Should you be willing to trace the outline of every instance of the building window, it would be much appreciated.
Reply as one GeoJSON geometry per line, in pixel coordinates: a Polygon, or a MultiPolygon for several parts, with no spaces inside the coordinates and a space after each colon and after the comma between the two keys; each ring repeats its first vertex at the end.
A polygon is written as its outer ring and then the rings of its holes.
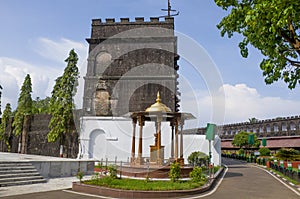
{"type": "Polygon", "coordinates": [[[282,131],[287,131],[287,126],[285,122],[283,123],[282,124],[282,131]]]}
{"type": "Polygon", "coordinates": [[[279,130],[279,128],[277,124],[274,124],[273,129],[274,127],[274,132],[278,132],[279,130]]]}
{"type": "Polygon", "coordinates": [[[270,125],[266,125],[266,131],[267,133],[271,132],[271,128],[270,125]]]}
{"type": "Polygon", "coordinates": [[[290,130],[294,131],[295,129],[296,131],[296,126],[294,122],[291,122],[290,125],[290,130]]]}

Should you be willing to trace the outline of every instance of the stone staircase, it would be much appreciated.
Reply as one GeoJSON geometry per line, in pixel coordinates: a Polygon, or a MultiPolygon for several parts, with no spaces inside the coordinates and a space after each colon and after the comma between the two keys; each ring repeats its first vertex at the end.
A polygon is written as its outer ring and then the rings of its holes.
{"type": "Polygon", "coordinates": [[[0,187],[9,186],[22,185],[40,183],[45,183],[46,181],[39,173],[37,170],[31,163],[27,162],[0,162],[0,187]]]}

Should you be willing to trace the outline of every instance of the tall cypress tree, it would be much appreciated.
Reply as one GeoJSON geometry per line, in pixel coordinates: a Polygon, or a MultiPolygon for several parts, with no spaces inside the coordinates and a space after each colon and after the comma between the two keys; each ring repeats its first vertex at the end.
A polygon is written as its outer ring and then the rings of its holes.
{"type": "Polygon", "coordinates": [[[21,92],[18,101],[18,105],[16,111],[15,118],[14,116],[14,121],[12,125],[14,129],[14,133],[17,137],[22,132],[24,120],[25,115],[30,115],[32,112],[32,99],[31,95],[32,91],[32,86],[31,79],[29,74],[27,74],[21,88],[21,92]]]}
{"type": "Polygon", "coordinates": [[[4,140],[6,145],[7,145],[8,151],[10,151],[9,138],[7,132],[6,134],[6,129],[8,125],[9,121],[9,120],[12,115],[11,105],[8,103],[7,103],[4,111],[2,117],[0,127],[0,140],[4,140]]]}
{"type": "Polygon", "coordinates": [[[63,145],[65,136],[66,134],[70,133],[70,128],[73,122],[73,108],[75,108],[73,97],[75,96],[77,89],[76,90],[78,83],[79,73],[77,65],[78,57],[73,48],[69,53],[69,57],[65,61],[67,65],[62,76],[58,77],[52,92],[50,103],[50,112],[52,116],[49,126],[50,130],[48,134],[48,142],[54,142],[60,139],[60,144],[63,145]]]}
{"type": "Polygon", "coordinates": [[[0,116],[2,114],[1,109],[1,103],[2,89],[3,89],[1,85],[0,86],[0,116]]]}

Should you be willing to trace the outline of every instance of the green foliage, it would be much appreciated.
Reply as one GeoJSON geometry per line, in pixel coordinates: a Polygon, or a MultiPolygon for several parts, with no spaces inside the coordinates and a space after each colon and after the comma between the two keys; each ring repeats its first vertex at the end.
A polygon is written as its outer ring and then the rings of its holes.
{"type": "Polygon", "coordinates": [[[0,127],[0,140],[4,140],[6,145],[7,145],[8,151],[10,151],[9,138],[6,132],[6,128],[7,128],[9,121],[9,120],[12,115],[11,105],[8,103],[7,103],[4,111],[2,117],[0,127]]]}
{"type": "Polygon", "coordinates": [[[196,166],[195,168],[194,166],[192,173],[191,171],[189,175],[191,179],[193,182],[205,181],[206,179],[206,178],[202,171],[202,168],[196,166]]]}
{"type": "Polygon", "coordinates": [[[77,174],[77,178],[80,180],[80,184],[81,183],[84,175],[83,172],[79,171],[77,174]]]}
{"type": "Polygon", "coordinates": [[[0,116],[2,114],[1,109],[1,103],[2,89],[3,89],[1,85],[0,86],[0,116]]]}
{"type": "Polygon", "coordinates": [[[299,151],[292,148],[282,148],[276,153],[275,157],[281,160],[290,161],[300,160],[300,155],[299,151]]]}
{"type": "Polygon", "coordinates": [[[242,132],[236,133],[232,142],[232,145],[236,146],[240,148],[242,148],[259,147],[260,145],[260,141],[258,140],[256,135],[254,133],[254,144],[249,144],[248,142],[248,138],[249,134],[253,134],[253,133],[241,131],[242,132]]]}
{"type": "Polygon", "coordinates": [[[204,185],[206,181],[195,182],[189,181],[172,182],[170,181],[154,181],[156,180],[149,181],[133,179],[124,178],[120,179],[118,178],[114,179],[110,177],[100,177],[102,178],[89,180],[82,182],[85,184],[100,186],[126,190],[137,190],[152,191],[156,191],[177,190],[189,190],[193,189],[198,188],[204,185]]]}
{"type": "Polygon", "coordinates": [[[170,166],[169,176],[172,182],[178,181],[180,177],[181,171],[180,165],[177,161],[176,163],[172,163],[170,166]]]}
{"type": "Polygon", "coordinates": [[[115,179],[116,177],[117,179],[117,169],[116,165],[111,165],[108,167],[109,175],[110,177],[115,179]]]}
{"type": "Polygon", "coordinates": [[[52,92],[52,96],[50,100],[50,112],[52,116],[49,126],[50,130],[48,134],[48,142],[56,142],[59,138],[62,145],[64,141],[64,137],[66,133],[70,133],[70,127],[73,121],[73,112],[74,104],[73,97],[75,96],[77,89],[79,74],[77,65],[78,57],[73,48],[69,53],[69,57],[65,61],[67,65],[62,76],[56,79],[56,83],[54,87],[52,92]]]}
{"type": "Polygon", "coordinates": [[[271,152],[269,148],[266,148],[264,147],[259,149],[260,156],[270,156],[270,152],[271,152]]]}
{"type": "Polygon", "coordinates": [[[24,116],[30,114],[32,114],[32,100],[31,96],[32,90],[32,86],[31,79],[29,74],[27,74],[21,88],[21,92],[18,101],[18,105],[16,111],[15,118],[14,116],[14,121],[12,125],[14,129],[14,134],[17,136],[21,133],[23,128],[24,116]]]}
{"type": "Polygon", "coordinates": [[[32,106],[32,114],[44,114],[49,113],[50,99],[52,98],[48,97],[44,98],[46,99],[40,99],[38,96],[34,101],[33,99],[32,106]]]}
{"type": "Polygon", "coordinates": [[[195,165],[198,166],[202,166],[207,164],[209,159],[209,156],[204,153],[199,151],[194,151],[196,152],[192,152],[188,157],[188,160],[189,164],[195,165]]]}
{"type": "Polygon", "coordinates": [[[221,31],[223,37],[226,33],[229,38],[235,33],[241,34],[244,38],[239,44],[241,54],[244,58],[248,56],[248,45],[250,44],[259,50],[264,56],[264,58],[260,64],[266,83],[270,84],[281,79],[285,81],[290,89],[295,88],[296,85],[300,83],[300,19],[299,15],[300,11],[300,1],[272,0],[267,1],[265,0],[239,0],[214,0],[217,5],[225,10],[229,10],[229,14],[223,18],[217,26],[221,31]]]}
{"type": "Polygon", "coordinates": [[[238,151],[239,156],[240,155],[245,154],[245,152],[243,148],[240,148],[238,151]]]}

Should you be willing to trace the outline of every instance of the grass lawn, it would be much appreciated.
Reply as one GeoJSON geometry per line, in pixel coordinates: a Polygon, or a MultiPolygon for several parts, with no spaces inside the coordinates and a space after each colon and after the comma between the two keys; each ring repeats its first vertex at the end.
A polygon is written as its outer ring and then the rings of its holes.
{"type": "Polygon", "coordinates": [[[280,172],[270,168],[270,169],[267,170],[271,170],[283,178],[284,178],[288,181],[296,185],[300,184],[299,183],[299,182],[295,180],[290,178],[287,176],[286,176],[280,172]]]}
{"type": "Polygon", "coordinates": [[[128,179],[125,178],[121,179],[116,179],[109,177],[103,177],[101,178],[100,178],[89,180],[82,182],[85,184],[100,186],[103,186],[113,188],[128,190],[137,190],[154,191],[175,190],[187,190],[197,188],[202,186],[207,182],[205,181],[198,182],[186,181],[179,181],[175,182],[167,181],[148,181],[144,180],[128,179]]]}

